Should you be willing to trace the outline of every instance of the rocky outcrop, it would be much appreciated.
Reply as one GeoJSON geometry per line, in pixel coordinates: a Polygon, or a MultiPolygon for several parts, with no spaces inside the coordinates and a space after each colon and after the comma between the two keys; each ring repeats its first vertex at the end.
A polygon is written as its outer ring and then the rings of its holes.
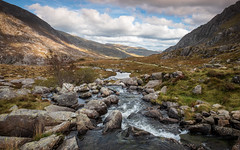
{"type": "Polygon", "coordinates": [[[84,108],[80,109],[75,113],[81,114],[79,113],[86,114],[89,118],[93,119],[97,119],[99,117],[99,113],[95,110],[88,109],[84,108]]]}
{"type": "Polygon", "coordinates": [[[63,106],[70,107],[74,107],[78,102],[76,93],[70,92],[69,93],[65,93],[60,95],[54,95],[53,97],[53,101],[57,103],[58,105],[63,106]]]}
{"type": "Polygon", "coordinates": [[[15,149],[17,149],[24,144],[33,140],[30,138],[16,137],[12,137],[0,136],[0,149],[12,149],[10,148],[15,149]]]}
{"type": "Polygon", "coordinates": [[[81,113],[77,115],[76,121],[78,134],[81,135],[86,134],[86,133],[89,129],[91,129],[89,130],[94,129],[94,127],[91,121],[87,116],[88,115],[84,114],[81,113]]]}
{"type": "Polygon", "coordinates": [[[49,150],[53,149],[55,145],[56,145],[60,142],[62,138],[61,136],[58,136],[54,134],[48,137],[43,138],[38,141],[30,142],[23,145],[20,149],[21,150],[37,150],[35,149],[42,150],[49,150]]]}
{"type": "Polygon", "coordinates": [[[103,134],[107,134],[105,133],[110,132],[114,130],[115,129],[121,129],[122,117],[122,115],[120,111],[116,110],[115,110],[109,114],[106,118],[103,123],[105,125],[103,130],[103,134]]]}

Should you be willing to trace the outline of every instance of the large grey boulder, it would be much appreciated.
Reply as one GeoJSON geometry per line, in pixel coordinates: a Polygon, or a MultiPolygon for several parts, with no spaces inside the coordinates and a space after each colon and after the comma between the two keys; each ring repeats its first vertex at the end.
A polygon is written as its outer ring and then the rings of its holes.
{"type": "Polygon", "coordinates": [[[144,98],[142,98],[143,100],[148,102],[152,100],[156,100],[158,97],[159,96],[155,93],[152,93],[148,94],[142,97],[144,98]]]}
{"type": "Polygon", "coordinates": [[[73,112],[67,111],[60,111],[56,112],[51,112],[47,113],[49,114],[49,116],[53,118],[59,122],[69,121],[73,119],[74,118],[76,118],[77,114],[73,112]]]}
{"type": "Polygon", "coordinates": [[[188,130],[192,133],[200,133],[206,135],[210,134],[211,132],[211,125],[209,124],[195,124],[197,125],[192,125],[188,127],[188,130]]]}
{"type": "Polygon", "coordinates": [[[62,88],[60,92],[60,93],[64,93],[73,92],[74,88],[74,85],[69,83],[63,83],[62,88]]]}
{"type": "Polygon", "coordinates": [[[240,135],[240,130],[234,129],[229,127],[225,127],[215,126],[213,128],[214,132],[221,136],[226,136],[239,137],[240,135]]]}
{"type": "Polygon", "coordinates": [[[77,142],[75,135],[74,137],[69,138],[64,140],[62,144],[56,149],[58,150],[79,150],[80,149],[77,142]]]}
{"type": "Polygon", "coordinates": [[[60,136],[58,136],[54,134],[53,135],[43,138],[38,141],[35,141],[24,144],[20,149],[21,150],[52,150],[54,146],[58,144],[61,141],[62,137],[60,136]]]}
{"type": "Polygon", "coordinates": [[[126,78],[121,80],[125,85],[130,86],[138,86],[138,83],[137,78],[126,78]]]}
{"type": "Polygon", "coordinates": [[[107,113],[108,109],[107,111],[107,106],[103,101],[97,100],[92,100],[88,102],[85,106],[85,108],[92,110],[94,110],[98,112],[100,114],[98,115],[103,115],[107,113]]]}
{"type": "Polygon", "coordinates": [[[70,107],[74,107],[78,102],[76,93],[70,92],[68,93],[64,93],[60,95],[54,95],[53,97],[53,101],[55,101],[58,105],[63,106],[70,107]]]}
{"type": "Polygon", "coordinates": [[[0,149],[8,149],[12,148],[13,149],[17,149],[24,144],[33,140],[30,138],[16,137],[12,137],[0,136],[0,149]]]}
{"type": "Polygon", "coordinates": [[[122,117],[122,115],[120,111],[119,110],[115,110],[111,112],[106,118],[103,123],[105,125],[103,130],[103,134],[107,134],[105,133],[110,132],[114,130],[115,129],[121,129],[122,117]]]}
{"type": "Polygon", "coordinates": [[[143,87],[146,88],[153,88],[157,86],[161,85],[162,81],[161,83],[161,80],[151,80],[143,87]]]}
{"type": "Polygon", "coordinates": [[[163,76],[162,72],[158,72],[156,73],[152,73],[151,77],[152,77],[153,80],[162,80],[162,76],[163,76]]]}
{"type": "Polygon", "coordinates": [[[179,113],[176,108],[172,107],[171,107],[168,112],[168,114],[170,118],[179,119],[180,121],[181,117],[179,113]]]}
{"type": "Polygon", "coordinates": [[[35,135],[36,131],[41,132],[43,132],[44,126],[49,126],[56,125],[60,123],[59,121],[55,120],[55,118],[50,117],[46,111],[38,110],[19,109],[14,111],[13,111],[9,114],[4,115],[0,115],[0,135],[8,136],[25,137],[32,137],[35,135]]]}
{"type": "Polygon", "coordinates": [[[67,107],[60,106],[54,105],[48,105],[50,106],[46,106],[44,109],[48,112],[52,112],[65,111],[75,112],[75,110],[71,108],[67,107]]]}
{"type": "Polygon", "coordinates": [[[35,86],[32,93],[35,94],[41,94],[50,93],[50,89],[46,87],[42,86],[35,86]]]}
{"type": "Polygon", "coordinates": [[[112,91],[105,87],[102,87],[100,90],[101,94],[105,97],[111,95],[112,93],[112,91]]]}
{"type": "Polygon", "coordinates": [[[89,129],[92,130],[90,129],[94,129],[94,127],[91,121],[87,116],[86,114],[79,113],[77,116],[76,121],[78,134],[81,135],[85,134],[89,129]]]}
{"type": "Polygon", "coordinates": [[[85,109],[87,108],[81,108],[83,109],[79,109],[76,113],[78,114],[83,113],[81,114],[86,114],[89,118],[93,119],[97,119],[99,117],[99,113],[95,110],[85,109]]]}

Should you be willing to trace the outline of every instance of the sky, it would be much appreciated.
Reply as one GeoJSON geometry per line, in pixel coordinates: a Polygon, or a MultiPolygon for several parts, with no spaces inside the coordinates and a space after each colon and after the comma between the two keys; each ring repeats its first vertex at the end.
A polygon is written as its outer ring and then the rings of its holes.
{"type": "Polygon", "coordinates": [[[224,8],[225,8],[233,4],[238,0],[5,0],[5,1],[25,9],[35,14],[48,23],[54,28],[77,36],[102,43],[111,43],[120,44],[137,47],[143,47],[149,49],[149,50],[162,51],[169,47],[174,45],[185,35],[195,28],[206,23],[216,15],[222,12],[224,8]]]}

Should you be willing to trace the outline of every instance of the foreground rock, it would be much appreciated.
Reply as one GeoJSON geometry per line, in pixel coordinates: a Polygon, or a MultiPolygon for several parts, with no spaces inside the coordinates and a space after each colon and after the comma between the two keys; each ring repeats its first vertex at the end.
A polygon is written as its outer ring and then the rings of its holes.
{"type": "Polygon", "coordinates": [[[78,102],[76,93],[70,92],[71,93],[66,93],[59,95],[54,95],[53,97],[53,101],[55,101],[58,105],[63,106],[70,107],[74,107],[78,102]]]}
{"type": "Polygon", "coordinates": [[[24,144],[33,140],[30,138],[14,137],[10,137],[0,136],[0,149],[12,149],[10,148],[15,149],[17,149],[24,144]]]}
{"type": "Polygon", "coordinates": [[[107,97],[102,99],[102,100],[108,107],[112,104],[118,104],[119,100],[118,96],[114,95],[111,95],[107,97]]]}
{"type": "Polygon", "coordinates": [[[75,110],[67,107],[65,107],[54,105],[50,105],[44,108],[47,112],[52,112],[65,111],[75,112],[75,110]]]}
{"type": "Polygon", "coordinates": [[[148,132],[135,127],[131,126],[127,129],[127,133],[126,136],[132,136],[136,137],[141,136],[151,135],[152,134],[148,132]]]}
{"type": "Polygon", "coordinates": [[[57,150],[79,150],[79,147],[77,143],[77,141],[75,135],[74,137],[64,140],[62,144],[59,146],[57,150]]]}
{"type": "Polygon", "coordinates": [[[152,93],[148,94],[144,96],[143,97],[142,99],[147,102],[150,102],[152,100],[156,100],[158,97],[159,96],[155,93],[152,93]]]}
{"type": "Polygon", "coordinates": [[[100,93],[101,92],[103,97],[104,97],[108,96],[112,94],[112,91],[105,87],[103,87],[100,89],[100,93]]]}
{"type": "Polygon", "coordinates": [[[69,122],[71,121],[64,121],[66,122],[62,122],[62,123],[58,125],[53,127],[52,129],[45,131],[45,133],[64,133],[68,131],[69,131],[71,123],[69,122]]]}
{"type": "Polygon", "coordinates": [[[43,138],[38,141],[36,141],[24,144],[20,149],[21,150],[49,150],[53,149],[55,145],[56,145],[60,142],[62,138],[61,136],[58,136],[54,134],[48,137],[43,138]]]}
{"type": "Polygon", "coordinates": [[[103,115],[107,113],[108,109],[107,111],[107,105],[102,101],[96,100],[92,100],[88,102],[85,106],[85,108],[92,110],[94,110],[98,112],[100,114],[98,115],[103,115]]]}
{"type": "Polygon", "coordinates": [[[82,113],[78,114],[77,119],[76,117],[77,130],[79,135],[87,134],[86,133],[89,129],[91,129],[89,130],[94,129],[94,127],[91,121],[87,116],[86,114],[80,114],[82,113]]]}
{"type": "Polygon", "coordinates": [[[44,126],[49,126],[56,125],[60,123],[59,121],[55,120],[55,118],[50,117],[46,111],[38,110],[19,109],[15,111],[14,111],[9,114],[5,115],[0,115],[0,134],[6,136],[26,137],[32,137],[34,136],[36,131],[43,132],[44,128],[44,126]]]}
{"type": "Polygon", "coordinates": [[[122,117],[122,115],[120,111],[116,110],[114,110],[114,111],[110,113],[104,121],[103,124],[105,125],[103,130],[103,134],[107,134],[105,133],[110,132],[114,130],[115,129],[121,129],[122,117]]]}
{"type": "Polygon", "coordinates": [[[79,109],[76,113],[78,114],[83,113],[81,114],[86,114],[89,118],[93,119],[97,119],[99,117],[99,113],[95,110],[85,109],[87,108],[81,108],[83,109],[79,109]]]}

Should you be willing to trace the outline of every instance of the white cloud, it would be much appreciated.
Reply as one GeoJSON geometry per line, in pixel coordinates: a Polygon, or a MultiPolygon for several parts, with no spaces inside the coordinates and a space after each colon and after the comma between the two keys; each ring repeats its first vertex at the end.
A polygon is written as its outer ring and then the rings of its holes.
{"type": "Polygon", "coordinates": [[[78,35],[78,36],[83,37],[105,43],[117,43],[129,45],[134,46],[142,46],[150,49],[159,50],[163,50],[169,46],[176,44],[177,41],[189,31],[184,29],[184,25],[180,23],[175,23],[171,20],[168,20],[164,18],[150,17],[146,18],[142,18],[142,22],[138,22],[134,16],[120,16],[116,18],[112,18],[111,16],[106,13],[99,13],[97,10],[91,9],[69,10],[69,9],[63,7],[59,8],[54,8],[47,6],[42,6],[39,4],[33,4],[27,8],[32,10],[41,18],[47,22],[55,28],[61,30],[78,35]]]}

